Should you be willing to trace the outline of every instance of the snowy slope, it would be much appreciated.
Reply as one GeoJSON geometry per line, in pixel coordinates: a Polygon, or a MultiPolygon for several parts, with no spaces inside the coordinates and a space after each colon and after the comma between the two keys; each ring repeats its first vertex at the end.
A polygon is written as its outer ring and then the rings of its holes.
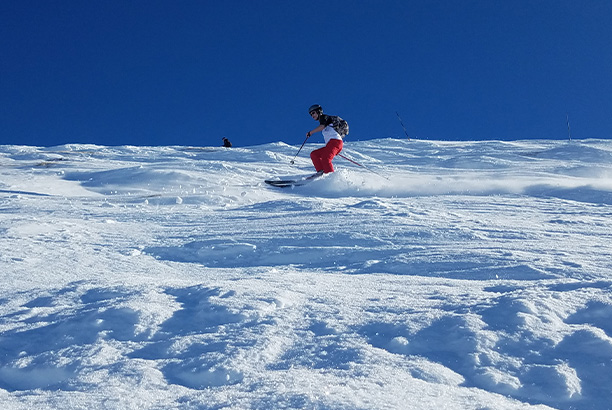
{"type": "Polygon", "coordinates": [[[382,139],[347,143],[345,154],[388,179],[338,158],[336,172],[297,189],[279,189],[263,185],[264,178],[312,173],[305,147],[296,167],[289,164],[298,147],[279,143],[244,148],[59,146],[52,148],[0,145],[0,408],[5,409],[515,409],[609,409],[612,398],[612,144],[610,140],[445,142],[382,139]]]}

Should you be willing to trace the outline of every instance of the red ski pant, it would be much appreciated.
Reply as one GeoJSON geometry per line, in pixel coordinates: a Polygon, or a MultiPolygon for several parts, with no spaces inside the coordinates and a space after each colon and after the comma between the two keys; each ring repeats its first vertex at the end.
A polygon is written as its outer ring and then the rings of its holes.
{"type": "Polygon", "coordinates": [[[340,153],[343,147],[343,141],[338,139],[331,139],[325,146],[319,149],[312,151],[310,155],[314,166],[317,172],[322,171],[326,173],[335,172],[332,164],[332,160],[336,155],[340,153]]]}

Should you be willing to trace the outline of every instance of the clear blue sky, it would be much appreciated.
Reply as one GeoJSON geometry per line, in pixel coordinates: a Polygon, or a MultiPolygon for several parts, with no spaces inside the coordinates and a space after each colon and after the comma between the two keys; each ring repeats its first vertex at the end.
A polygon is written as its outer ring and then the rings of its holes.
{"type": "MultiPolygon", "coordinates": [[[[399,112],[412,138],[450,140],[567,138],[566,113],[570,119],[573,138],[612,138],[612,0],[368,0],[316,1],[188,0],[148,1],[4,0],[0,2],[0,144],[54,145],[69,143],[218,146],[225,135],[236,145],[254,145],[275,141],[301,145],[306,132],[317,125],[307,114],[308,105],[320,103],[327,113],[343,116],[350,124],[349,140],[405,136],[395,113],[399,112]]],[[[320,134],[310,141],[323,142],[320,134]]]]}

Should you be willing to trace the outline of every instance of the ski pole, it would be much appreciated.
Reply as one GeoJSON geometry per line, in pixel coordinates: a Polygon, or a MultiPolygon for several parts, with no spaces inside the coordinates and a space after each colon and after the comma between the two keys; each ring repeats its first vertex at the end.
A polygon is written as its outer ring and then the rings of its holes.
{"type": "Polygon", "coordinates": [[[292,165],[295,163],[295,159],[296,159],[298,154],[299,154],[306,142],[310,136],[310,135],[306,137],[306,138],[297,152],[294,157],[290,162],[291,166],[292,165]]]}
{"type": "Polygon", "coordinates": [[[390,180],[389,178],[365,166],[341,154],[338,154],[338,157],[339,156],[354,164],[367,170],[368,171],[373,173],[379,176],[388,180],[390,180]]]}

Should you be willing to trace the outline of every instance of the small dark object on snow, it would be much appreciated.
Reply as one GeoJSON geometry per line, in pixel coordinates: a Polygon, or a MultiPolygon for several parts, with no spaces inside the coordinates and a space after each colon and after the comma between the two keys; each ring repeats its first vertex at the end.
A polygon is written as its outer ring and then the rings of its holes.
{"type": "Polygon", "coordinates": [[[221,138],[223,139],[223,146],[228,148],[232,147],[232,145],[230,141],[225,137],[221,138]]]}

